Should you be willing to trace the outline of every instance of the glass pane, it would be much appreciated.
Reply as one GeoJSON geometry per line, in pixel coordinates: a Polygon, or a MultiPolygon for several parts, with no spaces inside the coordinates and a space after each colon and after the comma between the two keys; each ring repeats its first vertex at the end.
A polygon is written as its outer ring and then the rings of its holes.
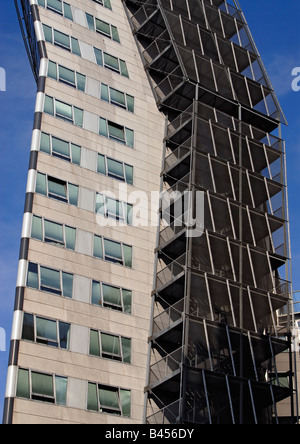
{"type": "Polygon", "coordinates": [[[42,218],[35,216],[33,216],[32,227],[31,237],[35,239],[37,239],[43,241],[43,231],[42,222],[42,218]]]}
{"type": "Polygon", "coordinates": [[[111,102],[120,106],[124,108],[126,108],[125,94],[113,88],[110,88],[111,102]]]}
{"type": "Polygon", "coordinates": [[[62,2],[59,0],[47,0],[47,4],[48,8],[53,9],[58,12],[62,13],[62,2]]]}
{"type": "Polygon", "coordinates": [[[99,305],[101,305],[101,287],[99,282],[93,281],[92,284],[92,304],[99,305]]]}
{"type": "Polygon", "coordinates": [[[119,392],[117,388],[114,388],[99,386],[99,395],[100,407],[105,408],[105,407],[119,410],[120,409],[119,400],[119,392]]]}
{"type": "Polygon", "coordinates": [[[128,165],[125,165],[125,169],[126,181],[128,184],[133,185],[133,167],[128,165]]]}
{"type": "Polygon", "coordinates": [[[100,356],[100,348],[99,335],[98,331],[92,330],[90,330],[90,345],[89,354],[95,356],[100,356]]]}
{"type": "Polygon", "coordinates": [[[126,145],[129,147],[133,148],[134,146],[134,131],[127,128],[125,128],[126,140],[126,145]]]}
{"type": "Polygon", "coordinates": [[[114,259],[118,262],[123,263],[123,259],[122,254],[121,244],[113,241],[107,240],[105,238],[104,242],[105,254],[105,258],[108,259],[114,259]]]}
{"type": "Polygon", "coordinates": [[[42,194],[42,195],[46,196],[47,194],[46,177],[46,175],[39,173],[37,173],[36,191],[36,193],[42,194]]]}
{"type": "Polygon", "coordinates": [[[30,262],[28,267],[27,284],[28,287],[36,289],[39,289],[39,284],[38,269],[38,265],[30,262]]]}
{"type": "Polygon", "coordinates": [[[85,92],[86,78],[87,77],[81,74],[77,73],[76,75],[77,79],[77,89],[83,92],[85,92]]]}
{"type": "Polygon", "coordinates": [[[102,288],[103,290],[103,300],[104,304],[106,304],[111,305],[109,304],[115,305],[121,307],[122,305],[120,288],[107,285],[103,284],[102,288]]]}
{"type": "Polygon", "coordinates": [[[120,390],[121,403],[122,407],[122,415],[127,417],[131,417],[131,392],[129,391],[124,390],[120,390]]]}
{"type": "Polygon", "coordinates": [[[46,42],[53,44],[51,43],[53,43],[52,38],[52,28],[48,26],[43,24],[44,35],[45,37],[46,42]]]}
{"type": "Polygon", "coordinates": [[[67,387],[67,378],[63,377],[55,376],[56,399],[56,403],[60,405],[66,405],[67,387]]]}
{"type": "Polygon", "coordinates": [[[22,335],[22,339],[25,340],[34,341],[34,319],[33,315],[25,313],[24,312],[23,324],[22,335]]]}
{"type": "Polygon", "coordinates": [[[72,12],[71,7],[69,4],[65,3],[64,4],[64,17],[73,21],[73,16],[72,12]]]}
{"type": "Polygon", "coordinates": [[[126,218],[126,222],[127,224],[132,225],[133,221],[133,206],[129,204],[124,204],[125,208],[126,218]]]}
{"type": "Polygon", "coordinates": [[[112,9],[110,0],[104,0],[104,6],[109,9],[112,9]]]}
{"type": "Polygon", "coordinates": [[[57,342],[57,325],[56,321],[53,321],[37,317],[36,320],[36,331],[37,337],[45,338],[55,342],[57,342]]]}
{"type": "Polygon", "coordinates": [[[107,123],[106,119],[102,118],[100,118],[99,121],[99,134],[105,137],[108,137],[107,127],[107,123]]]}
{"type": "Polygon", "coordinates": [[[121,358],[120,340],[121,339],[117,336],[110,335],[101,333],[101,338],[102,354],[105,354],[114,355],[121,358]]]}
{"type": "Polygon", "coordinates": [[[122,292],[123,296],[124,312],[130,314],[131,314],[132,300],[132,292],[128,290],[124,290],[123,288],[122,292]]]}
{"type": "Polygon", "coordinates": [[[125,76],[125,77],[129,78],[129,74],[127,69],[126,62],[122,60],[120,60],[120,65],[121,75],[125,76]]]}
{"type": "Polygon", "coordinates": [[[40,150],[45,153],[50,154],[51,152],[50,137],[51,136],[45,133],[42,133],[41,135],[40,150]]]}
{"type": "Polygon", "coordinates": [[[132,268],[132,247],[125,245],[123,245],[124,257],[125,266],[132,268]]]}
{"type": "Polygon", "coordinates": [[[73,251],[75,250],[76,236],[76,230],[77,229],[66,226],[65,227],[66,246],[66,248],[71,250],[73,251]]]}
{"type": "Polygon", "coordinates": [[[105,160],[105,156],[99,154],[98,157],[97,172],[102,174],[106,175],[106,169],[105,160]]]}
{"type": "Polygon", "coordinates": [[[134,97],[129,95],[126,95],[127,101],[127,107],[128,111],[132,112],[133,114],[134,112],[134,97]]]}
{"type": "Polygon", "coordinates": [[[63,289],[63,296],[68,298],[72,298],[73,290],[73,276],[72,274],[64,273],[63,271],[62,275],[63,289]]]}
{"type": "Polygon", "coordinates": [[[70,324],[61,322],[59,322],[59,344],[61,349],[69,350],[70,340],[70,324]]]}
{"type": "Polygon", "coordinates": [[[74,71],[64,67],[60,66],[59,67],[59,80],[71,85],[75,87],[75,73],[74,71]]]}
{"type": "Polygon", "coordinates": [[[105,211],[104,198],[102,194],[98,194],[97,192],[96,197],[96,206],[95,211],[97,214],[101,214],[104,215],[105,211]]]}
{"type": "Polygon", "coordinates": [[[44,112],[46,113],[53,116],[54,114],[54,105],[53,98],[48,96],[45,97],[44,112]]]}
{"type": "Polygon", "coordinates": [[[111,28],[111,35],[113,40],[119,43],[120,43],[120,40],[117,28],[116,27],[112,25],[111,28]]]}
{"type": "Polygon", "coordinates": [[[77,165],[80,165],[81,163],[81,147],[77,145],[73,144],[71,144],[72,162],[77,165]]]}
{"type": "Polygon", "coordinates": [[[96,48],[94,48],[95,55],[97,64],[100,66],[103,66],[103,58],[102,51],[96,48]]]}
{"type": "Polygon", "coordinates": [[[48,77],[53,78],[51,79],[57,80],[57,67],[56,63],[49,61],[48,70],[48,77]]]}
{"type": "Polygon", "coordinates": [[[131,339],[123,338],[121,338],[122,347],[123,361],[123,362],[131,364],[131,339]]]}
{"type": "Polygon", "coordinates": [[[93,31],[95,31],[94,17],[91,15],[87,13],[86,14],[87,21],[88,25],[88,28],[93,31]]]}
{"type": "Polygon", "coordinates": [[[106,53],[104,53],[104,63],[105,67],[109,68],[115,71],[119,72],[119,62],[118,58],[117,58],[106,53]]]}
{"type": "Polygon", "coordinates": [[[70,150],[69,143],[60,139],[53,137],[52,138],[52,152],[60,155],[64,157],[70,158],[70,150]]]}
{"type": "Polygon", "coordinates": [[[115,176],[120,179],[124,179],[123,163],[121,162],[116,161],[112,159],[108,158],[107,160],[108,174],[114,176],[115,176]]]}
{"type": "Polygon", "coordinates": [[[83,127],[83,110],[78,108],[74,107],[74,119],[75,125],[81,128],[83,127]]]}
{"type": "Polygon", "coordinates": [[[124,220],[123,207],[122,201],[121,203],[120,201],[110,198],[106,197],[106,214],[107,216],[111,216],[119,220],[119,219],[124,220]]]}
{"type": "Polygon", "coordinates": [[[95,236],[94,239],[94,257],[98,258],[103,259],[102,243],[102,239],[101,237],[95,236]]]}
{"type": "Polygon", "coordinates": [[[67,200],[67,186],[66,182],[62,181],[61,181],[58,179],[53,178],[49,177],[48,180],[48,184],[49,196],[52,197],[57,196],[62,198],[62,200],[67,200]]]}
{"type": "Polygon", "coordinates": [[[118,141],[122,143],[125,143],[125,138],[124,127],[116,124],[112,122],[108,122],[108,125],[109,137],[118,141]]]}
{"type": "Polygon", "coordinates": [[[54,29],[54,43],[58,45],[59,46],[61,46],[66,49],[70,50],[70,38],[69,36],[54,29]]]}
{"type": "Polygon", "coordinates": [[[71,184],[70,183],[68,187],[69,189],[69,204],[74,206],[78,206],[79,191],[79,187],[75,185],[71,184]]]}
{"type": "Polygon", "coordinates": [[[73,122],[73,111],[72,106],[69,105],[64,103],[57,100],[55,102],[55,108],[56,116],[73,122]]]}
{"type": "Polygon", "coordinates": [[[63,225],[59,224],[45,220],[44,224],[45,228],[45,242],[49,242],[54,244],[57,245],[63,246],[65,245],[64,240],[63,225]]]}
{"type": "Polygon", "coordinates": [[[41,289],[44,290],[52,290],[50,291],[56,290],[54,291],[60,294],[61,293],[60,272],[55,270],[43,267],[40,267],[41,279],[41,289]]]}
{"type": "Polygon", "coordinates": [[[53,384],[53,376],[51,375],[46,375],[38,373],[33,372],[31,373],[32,387],[32,392],[36,394],[45,395],[45,396],[54,397],[53,384]]]}
{"type": "Polygon", "coordinates": [[[102,34],[104,34],[110,36],[110,25],[107,23],[98,19],[96,19],[96,31],[102,34]]]}
{"type": "Polygon", "coordinates": [[[45,0],[38,0],[39,7],[40,6],[41,6],[45,8],[45,0]]]}
{"type": "Polygon", "coordinates": [[[81,52],[79,42],[78,40],[72,37],[71,36],[72,53],[81,57],[81,52]]]}
{"type": "Polygon", "coordinates": [[[107,102],[109,102],[109,90],[107,85],[103,84],[101,84],[101,99],[107,102]]]}
{"type": "Polygon", "coordinates": [[[29,371],[27,370],[19,369],[18,371],[17,390],[17,394],[16,392],[17,397],[19,397],[28,399],[30,398],[30,394],[29,375],[29,371]]]}
{"type": "Polygon", "coordinates": [[[88,394],[87,409],[90,410],[94,411],[98,411],[97,389],[97,388],[96,384],[89,383],[88,386],[88,394]]]}

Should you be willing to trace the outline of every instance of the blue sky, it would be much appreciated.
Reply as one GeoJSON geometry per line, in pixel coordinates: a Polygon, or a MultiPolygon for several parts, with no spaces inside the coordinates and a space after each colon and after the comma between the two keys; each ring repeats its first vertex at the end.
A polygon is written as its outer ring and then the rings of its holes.
{"type": "MultiPolygon", "coordinates": [[[[35,101],[35,85],[25,51],[14,8],[14,1],[0,3],[0,67],[5,68],[7,75],[7,92],[0,92],[0,140],[1,152],[0,175],[0,192],[1,206],[0,229],[2,234],[0,238],[0,271],[1,275],[0,298],[0,328],[6,329],[6,352],[0,352],[0,418],[2,418],[3,398],[4,398],[10,334],[13,309],[23,211],[35,101]]],[[[300,3],[295,1],[283,2],[279,0],[240,0],[240,4],[243,9],[253,35],[285,114],[289,123],[288,127],[283,128],[283,136],[287,143],[287,160],[293,265],[294,290],[300,290],[300,278],[298,271],[300,264],[299,194],[300,190],[300,92],[296,93],[291,88],[292,78],[291,73],[293,68],[300,66],[300,39],[299,35],[300,3]]]]}

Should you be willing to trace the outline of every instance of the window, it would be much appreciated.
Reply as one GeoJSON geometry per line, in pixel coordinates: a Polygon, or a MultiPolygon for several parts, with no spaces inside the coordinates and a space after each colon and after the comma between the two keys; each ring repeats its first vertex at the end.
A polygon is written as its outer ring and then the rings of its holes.
{"type": "Polygon", "coordinates": [[[131,268],[132,268],[132,247],[118,242],[109,240],[95,235],[94,238],[94,257],[125,266],[131,268]]]}
{"type": "Polygon", "coordinates": [[[60,139],[45,133],[41,133],[40,151],[48,154],[73,163],[77,165],[81,165],[81,147],[79,146],[60,139]]]}
{"type": "Polygon", "coordinates": [[[45,99],[44,112],[55,117],[63,120],[74,125],[83,128],[83,110],[71,105],[67,104],[49,96],[46,96],[45,99]]]}
{"type": "Polygon", "coordinates": [[[95,58],[96,56],[96,61],[98,65],[106,68],[118,73],[119,74],[123,76],[128,78],[129,76],[126,63],[125,61],[118,58],[100,50],[101,49],[94,48],[95,58]]]}
{"type": "Polygon", "coordinates": [[[135,147],[134,146],[134,131],[100,117],[99,122],[99,134],[112,140],[114,140],[131,148],[135,147]]]}
{"type": "Polygon", "coordinates": [[[86,80],[86,76],[83,75],[51,61],[49,61],[48,72],[48,77],[49,77],[60,82],[77,89],[85,93],[86,80]]]}
{"type": "Polygon", "coordinates": [[[66,297],[68,298],[72,298],[73,290],[73,275],[65,272],[60,271],[45,267],[35,263],[29,262],[28,267],[27,282],[27,286],[34,289],[66,297]]]}
{"type": "Polygon", "coordinates": [[[37,316],[32,314],[24,313],[22,336],[22,339],[62,349],[68,350],[70,341],[70,324],[37,316]]]}
{"type": "Polygon", "coordinates": [[[48,26],[43,24],[44,34],[46,42],[53,44],[61,48],[81,57],[81,52],[78,39],[72,37],[59,31],[48,26]]]}
{"type": "Polygon", "coordinates": [[[117,161],[111,158],[109,158],[103,155],[99,154],[98,156],[97,171],[98,173],[103,174],[126,183],[133,185],[133,167],[122,162],[117,161]]]}
{"type": "Polygon", "coordinates": [[[38,240],[42,241],[55,246],[62,247],[75,251],[76,235],[76,229],[63,224],[56,223],[37,216],[33,216],[31,237],[38,240]]]}
{"type": "Polygon", "coordinates": [[[91,301],[93,305],[97,305],[102,307],[120,311],[127,314],[131,314],[132,306],[132,292],[129,290],[95,281],[92,281],[92,297],[91,301]]]}
{"type": "Polygon", "coordinates": [[[121,336],[104,333],[90,329],[90,355],[96,356],[108,359],[120,361],[121,362],[131,364],[131,339],[121,337],[121,336]]]}
{"type": "Polygon", "coordinates": [[[68,3],[63,2],[60,0],[38,0],[38,3],[40,7],[46,8],[73,21],[73,16],[72,12],[71,7],[68,3]]]}
{"type": "Polygon", "coordinates": [[[111,3],[111,1],[109,0],[92,0],[95,2],[111,10],[112,10],[111,3]]]}
{"type": "Polygon", "coordinates": [[[129,225],[132,225],[133,205],[128,204],[124,202],[108,197],[98,193],[96,195],[96,213],[102,215],[106,217],[110,217],[117,220],[129,225]]]}
{"type": "Polygon", "coordinates": [[[88,399],[87,406],[88,410],[96,411],[97,412],[115,415],[127,417],[131,417],[131,391],[118,388],[114,387],[106,386],[94,383],[88,383],[88,399]]]}
{"type": "Polygon", "coordinates": [[[122,108],[134,113],[134,97],[103,84],[101,84],[101,100],[105,101],[114,105],[122,108]]]}
{"type": "Polygon", "coordinates": [[[67,379],[68,378],[49,374],[45,374],[25,369],[19,368],[18,372],[17,387],[17,397],[61,405],[66,405],[67,387],[67,379]]]}
{"type": "Polygon", "coordinates": [[[118,32],[117,27],[114,26],[91,15],[87,13],[86,14],[86,15],[88,26],[90,30],[95,31],[107,37],[108,37],[117,42],[120,43],[120,40],[118,32]]]}
{"type": "Polygon", "coordinates": [[[51,177],[41,173],[37,173],[36,193],[41,194],[47,197],[57,200],[61,202],[70,204],[77,207],[78,203],[79,187],[71,184],[62,180],[51,177]]]}

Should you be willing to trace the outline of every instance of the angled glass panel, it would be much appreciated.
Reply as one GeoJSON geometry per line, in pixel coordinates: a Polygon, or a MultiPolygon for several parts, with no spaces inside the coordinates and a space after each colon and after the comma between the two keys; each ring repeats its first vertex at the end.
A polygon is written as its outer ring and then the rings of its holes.
{"type": "Polygon", "coordinates": [[[98,258],[103,259],[103,254],[102,241],[102,237],[96,236],[94,236],[94,257],[98,258]]]}
{"type": "Polygon", "coordinates": [[[131,362],[131,339],[123,338],[121,338],[122,348],[123,362],[130,364],[131,362]]]}
{"type": "Polygon", "coordinates": [[[63,292],[63,296],[67,298],[72,298],[73,292],[73,284],[74,276],[71,274],[63,272],[62,275],[63,292]]]}
{"type": "Polygon", "coordinates": [[[121,293],[120,288],[111,286],[109,285],[104,284],[102,285],[103,295],[103,304],[106,306],[114,306],[117,308],[122,308],[122,306],[121,293]]]}
{"type": "Polygon", "coordinates": [[[51,154],[51,146],[50,135],[45,133],[42,133],[41,136],[40,149],[43,153],[44,152],[48,154],[51,154]]]}
{"type": "Polygon", "coordinates": [[[113,88],[110,88],[110,91],[111,103],[126,109],[126,104],[125,95],[124,93],[113,88]]]}
{"type": "Polygon", "coordinates": [[[45,220],[44,222],[45,234],[45,242],[53,244],[57,246],[65,246],[64,238],[63,225],[59,224],[49,221],[45,220]]]}
{"type": "Polygon", "coordinates": [[[63,118],[61,119],[66,120],[72,123],[73,123],[73,111],[72,106],[56,100],[55,103],[55,109],[56,117],[63,118]]]}
{"type": "Polygon", "coordinates": [[[52,32],[52,28],[48,26],[43,24],[43,29],[46,42],[51,43],[52,45],[53,41],[52,32]]]}
{"type": "Polygon", "coordinates": [[[88,28],[93,31],[95,31],[95,27],[94,18],[93,16],[87,13],[86,14],[87,21],[88,25],[88,28]]]}
{"type": "Polygon", "coordinates": [[[72,53],[81,57],[81,52],[79,42],[78,40],[72,37],[71,38],[71,43],[72,53]]]}
{"type": "Polygon", "coordinates": [[[65,406],[66,405],[67,389],[67,378],[58,376],[55,376],[55,389],[56,393],[55,394],[56,402],[57,404],[65,406]]]}
{"type": "Polygon", "coordinates": [[[111,26],[111,36],[113,40],[119,43],[120,43],[120,39],[117,27],[116,27],[112,25],[111,26]]]}
{"type": "Polygon", "coordinates": [[[97,171],[98,173],[106,175],[106,171],[105,156],[104,156],[100,154],[98,156],[97,171]]]}
{"type": "Polygon", "coordinates": [[[98,407],[97,390],[97,385],[92,383],[88,383],[88,392],[87,409],[93,411],[98,411],[98,407]]]}
{"type": "Polygon", "coordinates": [[[99,335],[98,331],[94,330],[90,330],[90,345],[89,354],[93,356],[100,356],[100,346],[99,335]]]}
{"type": "Polygon", "coordinates": [[[128,165],[125,165],[125,169],[126,181],[128,184],[133,185],[133,167],[128,165]]]}
{"type": "Polygon", "coordinates": [[[120,393],[121,402],[122,410],[122,415],[126,417],[131,417],[131,392],[126,390],[122,390],[121,388],[120,393]]]}
{"type": "Polygon", "coordinates": [[[64,202],[67,202],[67,183],[58,179],[50,177],[48,177],[48,191],[49,197],[54,198],[58,200],[60,200],[64,202]]]}
{"type": "Polygon", "coordinates": [[[123,163],[121,162],[119,162],[113,159],[107,158],[107,161],[108,175],[118,179],[120,180],[124,180],[124,176],[123,163]]]}
{"type": "Polygon", "coordinates": [[[34,341],[34,316],[30,314],[26,313],[24,313],[23,324],[22,335],[22,339],[25,340],[34,341]]]}
{"type": "Polygon", "coordinates": [[[76,73],[77,89],[83,92],[85,92],[86,82],[86,76],[79,73],[76,73]]]}
{"type": "Polygon", "coordinates": [[[61,15],[63,14],[63,10],[62,1],[60,0],[47,0],[47,7],[52,10],[61,14],[61,15]]]}
{"type": "Polygon", "coordinates": [[[115,262],[122,264],[123,264],[123,258],[121,245],[120,243],[104,239],[105,257],[105,259],[110,261],[115,262]]]}
{"type": "Polygon", "coordinates": [[[42,343],[47,343],[47,345],[58,346],[57,329],[57,322],[55,321],[50,320],[38,317],[36,317],[36,330],[37,342],[42,343]]]}
{"type": "Polygon", "coordinates": [[[101,86],[101,100],[103,100],[107,102],[109,102],[109,90],[108,86],[102,83],[101,86]]]}
{"type": "Polygon", "coordinates": [[[57,64],[51,61],[49,61],[48,68],[48,77],[53,78],[51,79],[57,80],[57,64]]]}
{"type": "Polygon", "coordinates": [[[124,257],[125,266],[132,268],[132,248],[131,246],[123,245],[124,257]]]}
{"type": "Polygon", "coordinates": [[[41,290],[51,292],[57,294],[61,294],[60,272],[55,270],[44,267],[40,267],[41,281],[41,290]]]}
{"type": "Polygon", "coordinates": [[[73,17],[72,10],[70,5],[66,3],[63,4],[64,12],[64,17],[72,21],[73,21],[73,17]]]}
{"type": "Polygon", "coordinates": [[[69,350],[70,340],[70,324],[61,322],[59,322],[59,344],[61,349],[69,350]]]}
{"type": "Polygon", "coordinates": [[[79,187],[75,185],[71,184],[70,183],[68,187],[69,189],[69,204],[74,206],[78,206],[79,192],[79,187]]]}
{"type": "Polygon", "coordinates": [[[40,395],[48,398],[52,397],[54,402],[53,380],[53,376],[51,375],[47,375],[34,372],[31,372],[32,392],[33,395],[40,395]]]}
{"type": "Polygon", "coordinates": [[[48,96],[46,96],[45,99],[44,108],[44,112],[48,114],[53,116],[54,114],[54,102],[52,97],[48,96]]]}
{"type": "Polygon", "coordinates": [[[121,359],[121,357],[120,338],[117,336],[110,335],[102,333],[100,334],[101,338],[102,356],[105,355],[109,355],[105,357],[114,357],[118,359],[121,359]]]}
{"type": "Polygon", "coordinates": [[[119,390],[116,388],[109,387],[103,386],[99,386],[98,388],[100,407],[100,411],[106,413],[104,412],[120,415],[121,413],[120,409],[119,396],[119,390]]]}
{"type": "Polygon", "coordinates": [[[59,31],[54,29],[54,44],[63,48],[69,51],[71,50],[70,45],[70,37],[67,35],[59,31]]]}
{"type": "Polygon", "coordinates": [[[123,289],[122,292],[123,298],[124,312],[130,314],[131,314],[132,310],[132,292],[129,290],[127,290],[123,289]]]}
{"type": "Polygon", "coordinates": [[[96,22],[96,31],[107,36],[111,37],[110,26],[109,24],[103,21],[96,18],[95,20],[96,22]]]}
{"type": "Polygon", "coordinates": [[[95,55],[96,59],[96,63],[100,66],[103,66],[103,56],[102,51],[96,48],[94,48],[95,55]]]}
{"type": "Polygon", "coordinates": [[[76,229],[71,227],[65,226],[65,230],[66,248],[74,251],[75,251],[76,235],[76,229]]]}
{"type": "Polygon", "coordinates": [[[43,226],[42,219],[41,217],[33,216],[32,225],[31,237],[35,239],[43,241],[43,226]]]}
{"type": "Polygon", "coordinates": [[[74,107],[74,121],[75,125],[81,128],[83,127],[83,110],[76,107],[74,107]]]}
{"type": "Polygon", "coordinates": [[[30,398],[30,389],[29,374],[29,370],[20,369],[18,370],[17,389],[17,394],[16,392],[17,397],[28,399],[30,398]]]}
{"type": "Polygon", "coordinates": [[[101,286],[100,282],[93,281],[92,284],[92,304],[97,305],[101,305],[102,301],[101,300],[101,286]]]}
{"type": "Polygon", "coordinates": [[[76,87],[75,78],[75,73],[74,71],[59,65],[58,69],[59,73],[59,79],[60,81],[69,85],[73,87],[76,87]]]}
{"type": "Polygon", "coordinates": [[[38,289],[39,289],[39,282],[38,265],[30,262],[28,266],[27,282],[27,286],[31,288],[38,289]]]}
{"type": "Polygon", "coordinates": [[[71,148],[72,162],[73,163],[77,165],[80,165],[81,163],[81,147],[77,145],[73,144],[71,144],[71,148]]]}
{"type": "Polygon", "coordinates": [[[105,53],[103,54],[104,58],[104,66],[114,71],[119,72],[119,59],[107,53],[105,53]]]}
{"type": "Polygon", "coordinates": [[[70,147],[68,142],[62,140],[55,137],[52,137],[52,151],[53,155],[57,155],[57,156],[65,159],[66,160],[70,160],[70,147]]]}

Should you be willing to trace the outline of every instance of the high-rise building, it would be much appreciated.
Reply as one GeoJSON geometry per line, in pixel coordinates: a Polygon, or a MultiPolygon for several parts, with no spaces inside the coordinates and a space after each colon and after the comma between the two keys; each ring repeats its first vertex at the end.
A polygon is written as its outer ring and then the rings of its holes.
{"type": "Polygon", "coordinates": [[[280,132],[285,119],[237,1],[205,0],[15,0],[26,49],[38,85],[26,196],[3,423],[201,424],[294,422],[296,417],[289,267],[289,236],[286,200],[285,145],[280,132]],[[276,362],[283,352],[287,358],[283,367],[276,362]],[[284,323],[279,315],[287,305],[284,323]]]}

